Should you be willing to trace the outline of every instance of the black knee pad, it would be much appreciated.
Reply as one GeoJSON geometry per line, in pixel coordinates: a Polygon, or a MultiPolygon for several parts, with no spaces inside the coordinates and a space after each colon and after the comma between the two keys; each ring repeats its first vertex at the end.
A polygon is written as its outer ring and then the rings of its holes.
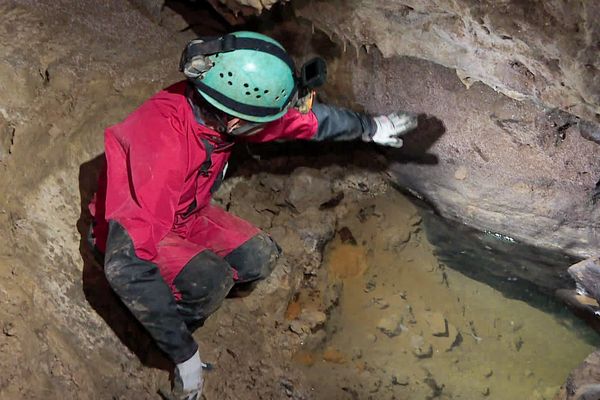
{"type": "Polygon", "coordinates": [[[264,233],[260,232],[227,255],[225,259],[238,273],[238,282],[247,282],[259,279],[265,279],[272,271],[281,253],[281,249],[271,237],[264,233]]]}
{"type": "Polygon", "coordinates": [[[177,302],[180,312],[186,320],[191,319],[204,319],[217,310],[233,285],[233,272],[230,265],[222,258],[211,251],[205,250],[190,260],[184,267],[174,280],[173,283],[180,294],[182,298],[177,302]]]}

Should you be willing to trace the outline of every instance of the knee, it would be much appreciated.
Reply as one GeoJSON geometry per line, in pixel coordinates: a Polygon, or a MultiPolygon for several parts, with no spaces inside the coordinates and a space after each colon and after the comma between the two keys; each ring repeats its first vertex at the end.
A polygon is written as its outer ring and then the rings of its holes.
{"type": "Polygon", "coordinates": [[[173,282],[175,287],[180,293],[182,298],[186,301],[199,301],[220,298],[224,298],[233,285],[233,272],[229,264],[222,258],[210,251],[203,251],[188,262],[177,276],[173,282]]]}
{"type": "Polygon", "coordinates": [[[272,272],[281,253],[281,250],[274,240],[265,233],[261,232],[250,239],[226,256],[225,260],[237,270],[239,278],[239,282],[245,282],[265,278],[272,272]]]}

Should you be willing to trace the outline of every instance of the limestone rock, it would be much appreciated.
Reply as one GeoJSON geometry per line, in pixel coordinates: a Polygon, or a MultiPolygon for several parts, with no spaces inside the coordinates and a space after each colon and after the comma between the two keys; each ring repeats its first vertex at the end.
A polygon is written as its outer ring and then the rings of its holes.
{"type": "Polygon", "coordinates": [[[600,386],[598,383],[600,380],[600,350],[597,350],[592,353],[577,367],[571,372],[561,390],[559,395],[554,398],[557,400],[578,400],[590,398],[599,398],[600,394],[600,386]],[[589,394],[589,397],[584,396],[589,394]]]}
{"type": "Polygon", "coordinates": [[[597,223],[600,209],[592,200],[598,177],[589,172],[600,170],[598,143],[592,140],[600,122],[599,73],[589,74],[599,69],[597,51],[586,35],[599,36],[597,24],[592,27],[585,21],[597,20],[600,2],[589,8],[581,3],[567,10],[559,0],[532,4],[535,19],[526,19],[521,1],[511,0],[502,7],[477,3],[472,0],[441,0],[420,4],[356,1],[349,5],[340,0],[300,3],[298,13],[325,31],[339,46],[341,55],[331,67],[336,94],[344,93],[348,104],[359,104],[374,114],[404,107],[423,115],[416,130],[404,137],[404,146],[397,153],[420,162],[397,162],[396,153],[390,153],[390,172],[395,183],[431,203],[442,215],[485,231],[498,232],[523,242],[543,247],[560,248],[577,257],[592,257],[600,245],[597,223]],[[456,67],[474,82],[480,78],[490,86],[475,83],[467,90],[456,74],[456,67]],[[469,173],[464,180],[455,179],[454,174],[462,165],[469,173]],[[359,58],[353,52],[343,53],[344,43],[357,45],[359,58]],[[363,45],[368,48],[376,45],[384,54],[372,50],[368,55],[360,49],[363,45]],[[547,32],[556,20],[557,31],[547,32]],[[504,89],[511,98],[497,94],[504,89]],[[423,96],[423,87],[427,87],[427,96],[423,96]],[[434,62],[412,58],[423,57],[434,62]]]}
{"type": "Polygon", "coordinates": [[[600,257],[593,257],[575,264],[569,267],[568,270],[569,275],[574,279],[578,286],[598,301],[600,301],[600,257]]]}
{"type": "Polygon", "coordinates": [[[302,212],[313,207],[318,207],[332,198],[332,181],[323,176],[320,170],[302,167],[295,170],[286,181],[285,186],[285,198],[297,211],[302,212]]]}
{"type": "Polygon", "coordinates": [[[327,318],[326,314],[324,312],[316,310],[303,309],[300,314],[299,319],[307,323],[311,330],[317,327],[322,325],[326,322],[327,318]]]}
{"type": "Polygon", "coordinates": [[[455,171],[454,176],[454,178],[458,180],[465,180],[468,175],[468,171],[466,167],[462,166],[461,166],[455,171]]]}
{"type": "Polygon", "coordinates": [[[525,3],[519,0],[509,0],[500,7],[493,3],[483,4],[474,0],[414,2],[359,1],[348,3],[341,0],[302,3],[296,7],[299,15],[306,18],[337,41],[351,43],[357,47],[375,45],[387,57],[399,55],[423,58],[456,70],[464,84],[469,88],[475,81],[481,81],[510,97],[517,99],[532,99],[546,104],[551,107],[567,110],[587,119],[595,119],[600,110],[600,93],[599,62],[596,44],[600,34],[600,27],[587,21],[597,21],[600,10],[599,2],[569,3],[568,8],[559,0],[554,0],[538,3],[525,3]]]}
{"type": "Polygon", "coordinates": [[[335,232],[335,227],[336,221],[335,214],[330,211],[320,211],[315,208],[311,208],[301,213],[304,215],[300,218],[296,218],[290,221],[285,221],[288,229],[293,231],[302,239],[304,249],[312,251],[320,250],[324,244],[332,238],[335,232]]]}

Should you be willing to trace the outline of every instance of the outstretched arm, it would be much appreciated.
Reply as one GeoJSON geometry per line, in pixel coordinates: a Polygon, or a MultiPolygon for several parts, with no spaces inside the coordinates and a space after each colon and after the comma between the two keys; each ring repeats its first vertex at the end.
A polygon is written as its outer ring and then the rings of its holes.
{"type": "Polygon", "coordinates": [[[378,116],[373,116],[339,107],[316,103],[310,112],[303,114],[292,108],[284,117],[265,126],[263,130],[255,135],[241,138],[251,142],[259,142],[289,140],[306,140],[323,141],[327,140],[340,141],[347,141],[360,139],[366,142],[372,142],[382,145],[396,147],[402,147],[402,140],[400,136],[415,128],[417,124],[417,118],[413,114],[401,112],[378,116]]]}

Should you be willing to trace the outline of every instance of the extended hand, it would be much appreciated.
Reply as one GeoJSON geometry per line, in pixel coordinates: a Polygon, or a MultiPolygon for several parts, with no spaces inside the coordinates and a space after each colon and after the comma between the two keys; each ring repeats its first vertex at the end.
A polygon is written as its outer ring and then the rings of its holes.
{"type": "Polygon", "coordinates": [[[376,131],[372,137],[372,141],[378,144],[388,146],[400,148],[403,144],[403,140],[399,136],[403,135],[417,127],[417,116],[409,113],[402,112],[398,112],[387,115],[378,116],[373,118],[376,125],[376,131]]]}
{"type": "Polygon", "coordinates": [[[175,369],[174,388],[173,392],[178,400],[199,400],[202,392],[204,382],[203,377],[203,366],[198,351],[189,359],[181,363],[177,364],[175,369]]]}

